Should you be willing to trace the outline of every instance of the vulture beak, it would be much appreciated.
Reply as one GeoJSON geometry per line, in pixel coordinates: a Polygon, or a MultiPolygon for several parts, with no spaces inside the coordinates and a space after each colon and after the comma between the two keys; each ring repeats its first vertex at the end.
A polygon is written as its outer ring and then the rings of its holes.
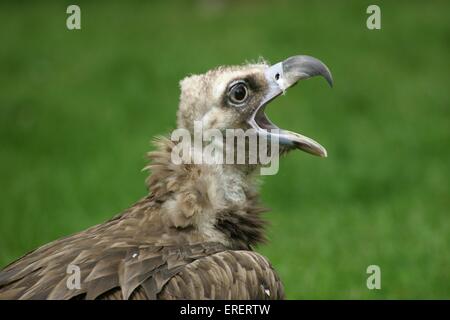
{"type": "Polygon", "coordinates": [[[268,83],[267,93],[248,121],[251,126],[260,134],[267,136],[270,140],[270,136],[277,135],[280,145],[296,148],[317,156],[326,157],[327,153],[326,149],[317,142],[301,134],[281,129],[271,122],[264,111],[265,108],[268,103],[283,93],[289,88],[296,84],[300,80],[307,79],[319,75],[324,77],[332,88],[333,83],[332,76],[327,66],[319,60],[313,57],[301,55],[291,57],[268,68],[265,72],[265,76],[268,83]]]}

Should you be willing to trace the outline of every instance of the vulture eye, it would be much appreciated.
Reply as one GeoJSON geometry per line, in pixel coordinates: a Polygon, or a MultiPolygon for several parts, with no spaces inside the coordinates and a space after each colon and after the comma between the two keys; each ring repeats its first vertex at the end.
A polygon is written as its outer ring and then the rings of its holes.
{"type": "Polygon", "coordinates": [[[230,103],[234,105],[241,105],[247,100],[248,96],[248,90],[247,85],[243,82],[238,82],[236,83],[231,85],[231,86],[228,93],[228,98],[230,103]]]}

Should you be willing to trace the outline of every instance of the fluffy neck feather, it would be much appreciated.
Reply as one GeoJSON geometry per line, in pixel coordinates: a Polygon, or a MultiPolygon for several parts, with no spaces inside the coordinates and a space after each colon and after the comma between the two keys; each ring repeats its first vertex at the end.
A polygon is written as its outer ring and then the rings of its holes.
{"type": "Polygon", "coordinates": [[[265,223],[261,217],[261,213],[266,211],[259,206],[256,177],[252,168],[232,165],[204,165],[186,164],[176,165],[171,162],[171,153],[175,143],[165,138],[156,139],[157,150],[148,154],[151,162],[146,168],[152,172],[147,181],[150,191],[156,201],[161,204],[160,210],[161,220],[167,227],[183,229],[192,228],[203,236],[205,240],[220,242],[234,249],[249,249],[253,246],[264,241],[264,229],[265,223]]]}

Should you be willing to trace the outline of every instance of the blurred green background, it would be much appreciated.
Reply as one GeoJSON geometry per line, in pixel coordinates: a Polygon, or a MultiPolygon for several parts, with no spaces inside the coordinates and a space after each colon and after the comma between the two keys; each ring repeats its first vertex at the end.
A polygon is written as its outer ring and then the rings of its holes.
{"type": "Polygon", "coordinates": [[[149,142],[154,135],[168,133],[174,128],[179,92],[178,81],[190,73],[201,73],[218,65],[237,64],[262,57],[274,63],[295,54],[310,54],[326,62],[333,72],[336,86],[331,90],[321,78],[304,82],[268,108],[269,114],[278,125],[312,136],[328,148],[329,158],[323,160],[298,151],[282,160],[278,175],[263,178],[262,198],[270,211],[269,243],[257,249],[271,260],[283,279],[289,299],[320,298],[450,298],[450,262],[449,179],[450,145],[449,141],[450,1],[376,1],[382,11],[382,29],[374,32],[366,28],[366,8],[372,1],[339,2],[335,1],[199,1],[109,2],[75,1],[81,7],[82,31],[66,30],[66,8],[73,1],[43,2],[36,3],[4,2],[0,5],[0,266],[4,265],[37,246],[104,221],[129,206],[145,194],[145,152],[152,148],[149,142]],[[382,289],[370,291],[366,286],[366,267],[373,264],[380,265],[382,274],[382,289]]]}

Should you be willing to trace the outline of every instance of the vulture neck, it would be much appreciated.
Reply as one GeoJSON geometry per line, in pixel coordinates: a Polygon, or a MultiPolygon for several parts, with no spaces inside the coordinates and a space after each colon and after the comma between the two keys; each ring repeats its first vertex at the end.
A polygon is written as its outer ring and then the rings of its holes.
{"type": "Polygon", "coordinates": [[[158,214],[161,222],[165,227],[178,230],[185,233],[192,233],[192,238],[198,241],[206,241],[219,242],[232,249],[252,249],[254,245],[265,241],[264,233],[265,221],[261,218],[261,213],[268,211],[259,206],[259,198],[257,190],[258,184],[255,167],[239,165],[207,165],[185,164],[175,165],[171,160],[171,154],[175,144],[167,138],[158,138],[156,142],[157,149],[149,153],[150,163],[146,168],[152,172],[147,181],[151,197],[159,206],[158,214]]]}

